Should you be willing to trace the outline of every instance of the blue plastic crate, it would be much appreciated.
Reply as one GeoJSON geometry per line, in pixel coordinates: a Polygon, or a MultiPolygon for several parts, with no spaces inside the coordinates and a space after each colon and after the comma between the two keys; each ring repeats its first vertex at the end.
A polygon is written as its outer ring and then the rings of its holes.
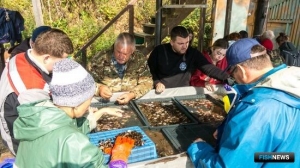
{"type": "MultiPolygon", "coordinates": [[[[128,159],[128,163],[133,163],[148,160],[157,158],[157,154],[155,145],[151,139],[146,135],[140,127],[136,126],[132,127],[130,127],[114,130],[100,132],[94,133],[88,135],[91,143],[97,146],[98,146],[99,139],[100,140],[115,139],[115,136],[121,133],[129,131],[127,130],[136,131],[142,134],[143,138],[144,144],[143,146],[134,147],[131,152],[131,153],[128,159]]],[[[110,155],[104,154],[105,162],[106,163],[108,163],[110,159],[110,155]]]]}

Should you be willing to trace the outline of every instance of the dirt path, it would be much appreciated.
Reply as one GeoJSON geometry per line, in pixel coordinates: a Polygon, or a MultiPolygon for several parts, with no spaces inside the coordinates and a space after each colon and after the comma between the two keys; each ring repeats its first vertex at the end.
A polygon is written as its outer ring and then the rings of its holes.
{"type": "Polygon", "coordinates": [[[7,147],[3,145],[1,138],[0,139],[0,164],[4,159],[9,158],[10,158],[14,157],[9,151],[7,147]]]}

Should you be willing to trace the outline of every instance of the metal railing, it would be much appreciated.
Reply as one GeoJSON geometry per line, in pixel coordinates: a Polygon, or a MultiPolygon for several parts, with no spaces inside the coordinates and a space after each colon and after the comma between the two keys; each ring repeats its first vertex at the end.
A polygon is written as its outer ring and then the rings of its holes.
{"type": "Polygon", "coordinates": [[[86,68],[87,64],[87,48],[91,46],[95,41],[98,37],[99,37],[114,23],[127,11],[129,12],[129,33],[133,34],[134,28],[134,6],[137,0],[131,0],[113,19],[106,25],[95,35],[74,55],[74,58],[81,56],[81,63],[84,68],[86,68]]]}

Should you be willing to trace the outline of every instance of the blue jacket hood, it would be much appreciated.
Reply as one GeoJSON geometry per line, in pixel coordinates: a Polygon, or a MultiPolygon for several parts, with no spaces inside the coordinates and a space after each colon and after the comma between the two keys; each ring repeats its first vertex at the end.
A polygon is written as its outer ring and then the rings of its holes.
{"type": "MultiPolygon", "coordinates": [[[[300,102],[299,104],[300,94],[300,69],[299,67],[287,66],[284,64],[275,68],[274,68],[261,77],[257,82],[249,84],[238,84],[234,86],[234,88],[237,92],[239,96],[243,97],[243,94],[255,88],[265,88],[263,89],[259,89],[259,92],[264,92],[264,96],[267,91],[267,96],[294,107],[299,108],[300,108],[300,102]],[[275,92],[275,94],[270,93],[275,90],[274,89],[281,92],[275,92]],[[285,94],[286,93],[290,96],[281,96],[281,95],[285,94]]],[[[243,99],[247,102],[247,99],[243,99]]],[[[249,97],[248,99],[252,99],[249,97]]]]}

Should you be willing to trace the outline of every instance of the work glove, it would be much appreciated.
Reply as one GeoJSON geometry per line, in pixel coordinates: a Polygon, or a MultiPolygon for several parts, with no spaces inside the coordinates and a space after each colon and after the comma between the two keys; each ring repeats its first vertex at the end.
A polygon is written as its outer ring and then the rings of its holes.
{"type": "Polygon", "coordinates": [[[114,146],[112,150],[111,161],[110,159],[109,166],[111,168],[126,168],[127,166],[128,158],[130,155],[131,151],[134,146],[134,142],[135,142],[132,138],[120,136],[119,135],[116,139],[114,146]]]}

